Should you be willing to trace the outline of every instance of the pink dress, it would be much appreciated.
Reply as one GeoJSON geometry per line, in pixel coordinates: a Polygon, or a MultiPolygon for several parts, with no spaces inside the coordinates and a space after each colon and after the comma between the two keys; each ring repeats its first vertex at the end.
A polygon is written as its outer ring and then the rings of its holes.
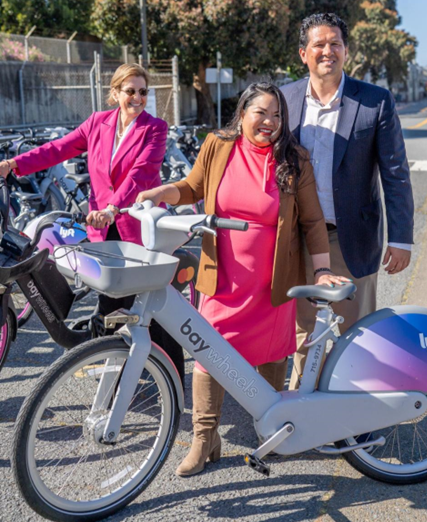
{"type": "MultiPolygon", "coordinates": [[[[258,148],[243,137],[236,141],[231,153],[217,193],[216,214],[220,217],[244,220],[250,222],[247,232],[217,229],[218,270],[217,291],[213,297],[202,295],[200,312],[249,363],[254,366],[279,360],[296,351],[296,334],[295,330],[296,308],[295,299],[278,307],[273,307],[271,303],[271,283],[276,241],[279,206],[279,193],[275,178],[275,170],[271,147],[258,148]]],[[[196,363],[197,368],[204,370],[200,364],[196,363]]]]}

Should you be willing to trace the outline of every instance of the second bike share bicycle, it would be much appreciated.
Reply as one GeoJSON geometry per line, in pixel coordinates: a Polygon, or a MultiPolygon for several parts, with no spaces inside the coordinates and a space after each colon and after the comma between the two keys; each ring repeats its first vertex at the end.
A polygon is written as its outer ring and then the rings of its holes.
{"type": "Polygon", "coordinates": [[[113,297],[139,293],[130,311],[121,310],[106,317],[107,325],[124,324],[116,336],[89,341],[66,353],[47,369],[23,404],[17,419],[12,452],[12,468],[20,491],[31,508],[44,517],[59,521],[95,521],[108,516],[124,507],[142,492],[156,476],[172,448],[184,402],[182,386],[172,362],[162,349],[151,341],[148,327],[153,318],[195,358],[254,418],[254,428],[262,444],[244,459],[251,468],[267,476],[270,468],[262,459],[272,450],[279,454],[292,455],[315,448],[322,453],[343,455],[350,464],[369,477],[389,483],[410,484],[427,480],[427,352],[426,347],[427,309],[413,306],[397,306],[384,309],[363,318],[338,339],[332,329],[344,319],[334,314],[331,304],[351,297],[357,288],[352,284],[332,288],[324,286],[293,287],[288,296],[308,299],[318,308],[315,328],[308,343],[310,350],[299,390],[278,392],[170,285],[178,263],[172,252],[186,241],[190,232],[216,233],[216,228],[245,230],[246,223],[203,215],[172,216],[147,202],[125,210],[140,222],[145,247],[122,242],[109,242],[86,245],[57,247],[55,253],[58,267],[66,276],[79,278],[88,286],[113,297]],[[321,370],[321,364],[328,339],[335,343],[321,370]]]}
{"type": "MultiPolygon", "coordinates": [[[[85,296],[90,289],[84,286],[73,291],[64,276],[59,273],[51,256],[56,245],[74,245],[84,242],[89,245],[85,228],[82,224],[86,219],[82,213],[74,214],[64,211],[57,211],[42,215],[34,221],[34,226],[28,227],[25,234],[11,227],[8,219],[9,213],[9,190],[4,179],[0,177],[0,219],[1,223],[0,260],[0,270],[2,274],[0,286],[0,369],[5,363],[12,340],[15,340],[17,327],[19,326],[19,313],[12,298],[19,288],[21,309],[27,313],[34,310],[55,342],[64,348],[69,349],[91,338],[108,334],[97,306],[91,314],[77,318],[68,326],[66,322],[74,302],[85,296]]],[[[195,288],[198,266],[198,258],[188,250],[179,248],[174,254],[179,260],[179,266],[172,283],[175,288],[184,293],[193,305],[197,306],[199,294],[195,288]]],[[[168,342],[160,328],[153,325],[154,336],[168,342]]],[[[177,350],[176,346],[169,345],[170,350],[177,350]]],[[[71,283],[75,280],[72,276],[71,283]]]]}

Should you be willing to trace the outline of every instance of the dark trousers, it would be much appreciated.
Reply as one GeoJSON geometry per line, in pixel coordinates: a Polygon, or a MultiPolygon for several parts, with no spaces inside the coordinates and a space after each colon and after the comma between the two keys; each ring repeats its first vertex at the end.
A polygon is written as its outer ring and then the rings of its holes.
{"type": "MultiPolygon", "coordinates": [[[[156,321],[152,320],[150,327],[150,333],[152,341],[162,347],[171,359],[178,371],[184,386],[185,369],[183,352],[182,348],[156,321]]],[[[102,294],[100,294],[98,303],[99,313],[105,316],[112,312],[121,308],[129,310],[132,306],[134,302],[135,296],[129,296],[115,299],[102,294]]],[[[122,240],[115,224],[112,224],[109,228],[106,240],[122,240]]]]}

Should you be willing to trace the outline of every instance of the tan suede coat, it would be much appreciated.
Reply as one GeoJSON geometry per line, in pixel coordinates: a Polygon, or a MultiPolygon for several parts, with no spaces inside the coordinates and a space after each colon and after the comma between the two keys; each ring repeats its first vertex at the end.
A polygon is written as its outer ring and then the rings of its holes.
{"type": "MultiPolygon", "coordinates": [[[[305,283],[305,275],[301,245],[301,231],[304,233],[310,255],[329,252],[328,236],[322,211],[318,199],[313,171],[307,154],[304,150],[300,164],[301,173],[296,196],[279,191],[280,198],[276,245],[273,269],[271,301],[273,306],[278,306],[289,300],[286,293],[293,286],[305,283]]],[[[205,199],[205,213],[215,215],[216,196],[229,156],[234,145],[234,141],[224,141],[210,133],[204,143],[192,171],[186,179],[175,184],[180,192],[179,204],[189,204],[205,199]]],[[[217,245],[215,236],[204,234],[197,284],[197,289],[209,296],[215,295],[217,285],[217,245]]]]}

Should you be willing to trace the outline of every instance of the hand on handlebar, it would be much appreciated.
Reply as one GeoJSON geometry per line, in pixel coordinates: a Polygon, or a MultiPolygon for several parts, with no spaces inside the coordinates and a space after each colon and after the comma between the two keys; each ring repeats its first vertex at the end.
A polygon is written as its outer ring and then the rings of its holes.
{"type": "Polygon", "coordinates": [[[102,229],[111,223],[111,214],[104,210],[99,211],[91,211],[88,215],[86,219],[87,224],[91,226],[96,229],[102,229]]]}
{"type": "Polygon", "coordinates": [[[155,206],[159,206],[159,204],[163,201],[162,196],[162,187],[158,187],[158,188],[151,189],[146,191],[143,191],[139,193],[136,199],[136,203],[142,203],[147,200],[151,200],[154,204],[155,206]]]}
{"type": "Polygon", "coordinates": [[[12,160],[4,160],[0,162],[0,176],[6,179],[10,172],[12,167],[13,169],[12,160]]]}

